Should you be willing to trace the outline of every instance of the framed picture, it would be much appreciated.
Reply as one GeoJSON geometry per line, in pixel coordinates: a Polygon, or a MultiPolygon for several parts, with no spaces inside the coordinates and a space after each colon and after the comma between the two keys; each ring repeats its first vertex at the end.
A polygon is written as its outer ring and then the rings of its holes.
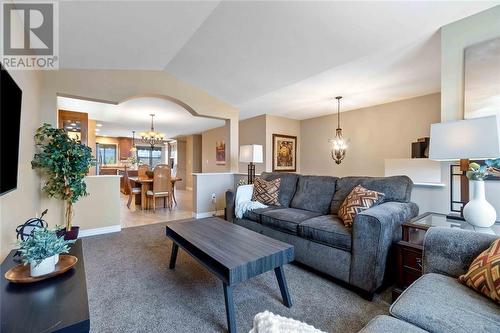
{"type": "Polygon", "coordinates": [[[496,38],[467,47],[464,54],[465,60],[464,106],[464,115],[466,119],[489,116],[494,114],[500,115],[500,100],[499,96],[500,86],[500,38],[496,38]]]}
{"type": "Polygon", "coordinates": [[[225,165],[226,163],[226,154],[225,141],[219,141],[221,142],[216,142],[216,165],[225,165]]]}
{"type": "Polygon", "coordinates": [[[273,171],[287,171],[296,172],[296,162],[297,140],[296,136],[283,135],[279,134],[273,134],[273,171]]]}
{"type": "MultiPolygon", "coordinates": [[[[485,179],[485,181],[489,181],[491,180],[496,181],[500,181],[500,175],[494,174],[489,174],[485,179]]],[[[483,160],[474,160],[469,162],[475,162],[482,166],[483,165],[485,165],[485,161],[483,160]]]]}

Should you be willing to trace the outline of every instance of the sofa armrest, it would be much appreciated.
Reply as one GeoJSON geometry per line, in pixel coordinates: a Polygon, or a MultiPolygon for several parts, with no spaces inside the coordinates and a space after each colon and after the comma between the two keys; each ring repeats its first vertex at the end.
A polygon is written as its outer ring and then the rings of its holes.
{"type": "Polygon", "coordinates": [[[371,293],[375,291],[383,282],[388,254],[391,246],[393,242],[401,239],[401,224],[418,215],[418,207],[415,203],[385,202],[357,214],[353,222],[352,237],[352,246],[350,276],[350,283],[371,293]]]}
{"type": "Polygon", "coordinates": [[[442,227],[432,227],[426,233],[424,240],[423,263],[423,273],[437,273],[447,275],[453,277],[457,277],[465,273],[468,269],[471,263],[479,254],[490,246],[497,236],[467,230],[446,228],[442,227]]]}
{"type": "Polygon", "coordinates": [[[233,222],[235,217],[235,194],[236,193],[231,190],[227,190],[225,193],[225,199],[226,205],[225,212],[226,220],[230,222],[233,222]]]}

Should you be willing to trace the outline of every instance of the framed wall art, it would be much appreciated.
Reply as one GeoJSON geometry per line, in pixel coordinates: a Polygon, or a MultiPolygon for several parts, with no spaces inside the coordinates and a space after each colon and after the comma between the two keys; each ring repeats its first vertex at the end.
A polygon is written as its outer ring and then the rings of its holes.
{"type": "Polygon", "coordinates": [[[272,167],[273,171],[283,171],[296,172],[296,161],[297,141],[297,137],[293,136],[278,134],[273,134],[272,138],[273,140],[273,163],[272,167]]]}

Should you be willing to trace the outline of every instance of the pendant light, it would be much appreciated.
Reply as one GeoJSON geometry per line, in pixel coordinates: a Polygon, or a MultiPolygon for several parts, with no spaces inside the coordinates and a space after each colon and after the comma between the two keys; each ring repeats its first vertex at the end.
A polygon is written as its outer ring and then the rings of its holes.
{"type": "Polygon", "coordinates": [[[336,131],[335,138],[329,140],[332,145],[331,152],[331,156],[333,160],[334,160],[336,164],[340,164],[344,158],[346,153],[347,145],[345,140],[342,135],[342,130],[340,126],[340,101],[343,96],[338,96],[334,98],[337,100],[337,126],[336,131]]]}
{"type": "Polygon", "coordinates": [[[165,139],[165,135],[161,133],[156,132],[154,129],[154,123],[153,121],[155,114],[150,114],[151,118],[151,127],[149,132],[145,132],[141,133],[141,136],[142,142],[149,144],[152,147],[159,144],[163,144],[165,142],[164,137],[165,139]]]}

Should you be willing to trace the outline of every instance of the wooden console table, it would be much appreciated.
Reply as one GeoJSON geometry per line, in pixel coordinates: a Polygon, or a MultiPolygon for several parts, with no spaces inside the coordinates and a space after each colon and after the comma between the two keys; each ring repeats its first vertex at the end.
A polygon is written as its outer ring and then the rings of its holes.
{"type": "Polygon", "coordinates": [[[69,271],[61,275],[45,280],[29,284],[14,284],[4,278],[4,274],[12,267],[18,264],[13,257],[16,251],[11,251],[1,266],[1,325],[0,329],[2,333],[69,332],[89,332],[90,326],[88,302],[85,271],[81,240],[77,240],[69,252],[78,258],[77,264],[69,271]]]}

